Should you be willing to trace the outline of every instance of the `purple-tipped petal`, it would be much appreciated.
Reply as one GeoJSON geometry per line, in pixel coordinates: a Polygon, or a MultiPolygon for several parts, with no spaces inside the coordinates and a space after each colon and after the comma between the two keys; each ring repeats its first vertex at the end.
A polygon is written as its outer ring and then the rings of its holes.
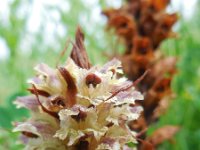
{"type": "Polygon", "coordinates": [[[28,96],[18,97],[14,102],[15,105],[16,103],[17,107],[17,108],[26,107],[24,108],[30,109],[30,110],[35,112],[38,111],[39,104],[38,101],[37,101],[35,96],[31,95],[32,96],[28,96]]]}

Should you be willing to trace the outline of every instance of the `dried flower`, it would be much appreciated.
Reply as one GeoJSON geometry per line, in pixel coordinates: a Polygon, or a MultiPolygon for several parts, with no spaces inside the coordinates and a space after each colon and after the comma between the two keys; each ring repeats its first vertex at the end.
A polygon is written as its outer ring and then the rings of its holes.
{"type": "Polygon", "coordinates": [[[29,96],[19,97],[14,103],[19,107],[25,107],[31,111],[31,117],[27,120],[25,122],[15,123],[14,132],[19,131],[22,133],[21,138],[28,150],[43,149],[70,150],[79,149],[98,150],[109,149],[109,150],[132,149],[126,144],[130,142],[136,143],[136,133],[128,128],[128,124],[131,120],[135,120],[139,117],[142,107],[135,105],[135,100],[142,100],[143,98],[140,92],[136,91],[133,83],[129,81],[124,77],[119,78],[118,75],[123,73],[121,69],[121,63],[116,58],[106,64],[102,67],[95,66],[91,67],[83,43],[83,35],[79,27],[76,35],[76,39],[71,56],[67,61],[65,65],[55,69],[51,68],[45,64],[40,64],[35,67],[37,74],[38,75],[28,81],[32,86],[29,90],[33,95],[29,96]]]}
{"type": "MultiPolygon", "coordinates": [[[[145,79],[136,86],[139,90],[145,93],[144,101],[142,101],[138,104],[143,106],[144,112],[138,120],[135,120],[130,123],[130,127],[134,130],[142,131],[157,120],[158,120],[161,115],[166,112],[167,109],[171,100],[174,95],[171,89],[171,84],[173,77],[176,72],[176,57],[167,57],[162,54],[159,50],[159,46],[165,39],[173,37],[176,35],[172,30],[173,25],[175,24],[178,18],[177,13],[167,13],[166,10],[167,5],[170,3],[170,0],[127,0],[127,3],[124,3],[121,8],[115,9],[108,9],[103,11],[103,13],[108,19],[107,25],[108,29],[112,28],[115,32],[118,37],[125,45],[125,51],[123,55],[118,54],[114,53],[115,57],[117,56],[122,62],[122,64],[125,74],[127,74],[129,80],[135,80],[144,73],[145,70],[150,69],[151,71],[145,79]]],[[[154,137],[160,138],[159,134],[155,134],[154,137]]],[[[144,134],[143,139],[147,139],[144,134]]],[[[168,138],[162,138],[163,141],[168,138]]],[[[155,145],[155,142],[150,141],[155,145]]],[[[171,136],[175,134],[171,134],[171,136]]]]}

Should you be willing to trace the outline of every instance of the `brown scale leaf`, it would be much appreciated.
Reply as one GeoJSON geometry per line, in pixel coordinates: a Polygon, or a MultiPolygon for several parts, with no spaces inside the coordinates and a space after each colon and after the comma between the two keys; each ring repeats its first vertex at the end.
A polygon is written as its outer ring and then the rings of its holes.
{"type": "Polygon", "coordinates": [[[160,128],[155,131],[154,132],[152,135],[147,138],[149,142],[150,142],[154,145],[156,146],[160,144],[164,141],[172,139],[176,133],[180,130],[180,127],[171,125],[168,125],[164,126],[160,128]]]}
{"type": "Polygon", "coordinates": [[[84,35],[80,27],[78,27],[76,32],[76,36],[75,43],[73,46],[73,48],[70,56],[78,66],[85,69],[89,69],[91,66],[89,59],[87,55],[86,50],[84,44],[84,35]]]}

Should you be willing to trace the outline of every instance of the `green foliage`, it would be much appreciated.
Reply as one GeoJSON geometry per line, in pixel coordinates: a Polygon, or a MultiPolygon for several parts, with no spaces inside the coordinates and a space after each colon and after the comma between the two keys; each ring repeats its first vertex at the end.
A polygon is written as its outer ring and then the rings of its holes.
{"type": "Polygon", "coordinates": [[[19,134],[20,133],[13,133],[12,130],[13,126],[12,123],[28,116],[28,111],[24,109],[18,109],[12,104],[13,100],[15,100],[17,96],[22,95],[24,95],[24,93],[17,93],[7,99],[6,104],[4,107],[0,106],[0,115],[1,113],[0,122],[0,149],[11,149],[15,150],[20,149],[18,150],[22,149],[23,145],[16,141],[17,138],[18,140],[19,134]]]}
{"type": "Polygon", "coordinates": [[[127,143],[127,146],[131,148],[137,147],[136,146],[136,144],[132,142],[128,142],[130,143],[127,143]]]}
{"type": "Polygon", "coordinates": [[[2,127],[6,129],[11,129],[12,127],[12,122],[16,121],[20,118],[23,117],[23,118],[28,116],[28,112],[27,110],[23,108],[21,109],[17,109],[15,105],[12,103],[17,97],[18,96],[22,95],[22,93],[17,93],[15,94],[6,100],[6,106],[1,107],[0,105],[0,112],[1,116],[4,116],[0,118],[0,127],[2,127]]]}
{"type": "Polygon", "coordinates": [[[19,135],[18,133],[14,133],[10,130],[5,129],[1,128],[0,129],[0,149],[2,150],[6,149],[13,150],[19,150],[23,149],[23,145],[16,141],[17,138],[18,140],[19,135]]]}

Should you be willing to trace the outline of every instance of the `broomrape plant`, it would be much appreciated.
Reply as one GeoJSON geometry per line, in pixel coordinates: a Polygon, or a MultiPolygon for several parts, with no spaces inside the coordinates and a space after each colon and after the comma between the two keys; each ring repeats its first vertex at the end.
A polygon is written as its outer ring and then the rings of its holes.
{"type": "Polygon", "coordinates": [[[130,130],[128,123],[133,120],[137,120],[143,107],[134,105],[136,100],[143,100],[143,95],[139,92],[135,90],[134,86],[141,78],[135,82],[128,81],[126,77],[121,77],[123,73],[121,66],[121,62],[116,59],[113,59],[102,67],[96,66],[91,66],[88,59],[83,43],[84,37],[79,27],[76,33],[76,40],[71,53],[64,66],[60,66],[56,68],[52,68],[45,64],[40,64],[35,67],[37,75],[27,82],[32,86],[28,89],[32,95],[16,98],[18,99],[14,102],[18,108],[23,107],[29,109],[31,113],[30,118],[23,122],[18,122],[14,123],[15,127],[13,132],[21,132],[21,139],[25,145],[25,149],[32,150],[38,149],[39,150],[50,149],[65,150],[86,149],[93,150],[95,149],[100,150],[107,149],[105,150],[135,149],[134,144],[137,143],[136,132],[130,130]]]}

